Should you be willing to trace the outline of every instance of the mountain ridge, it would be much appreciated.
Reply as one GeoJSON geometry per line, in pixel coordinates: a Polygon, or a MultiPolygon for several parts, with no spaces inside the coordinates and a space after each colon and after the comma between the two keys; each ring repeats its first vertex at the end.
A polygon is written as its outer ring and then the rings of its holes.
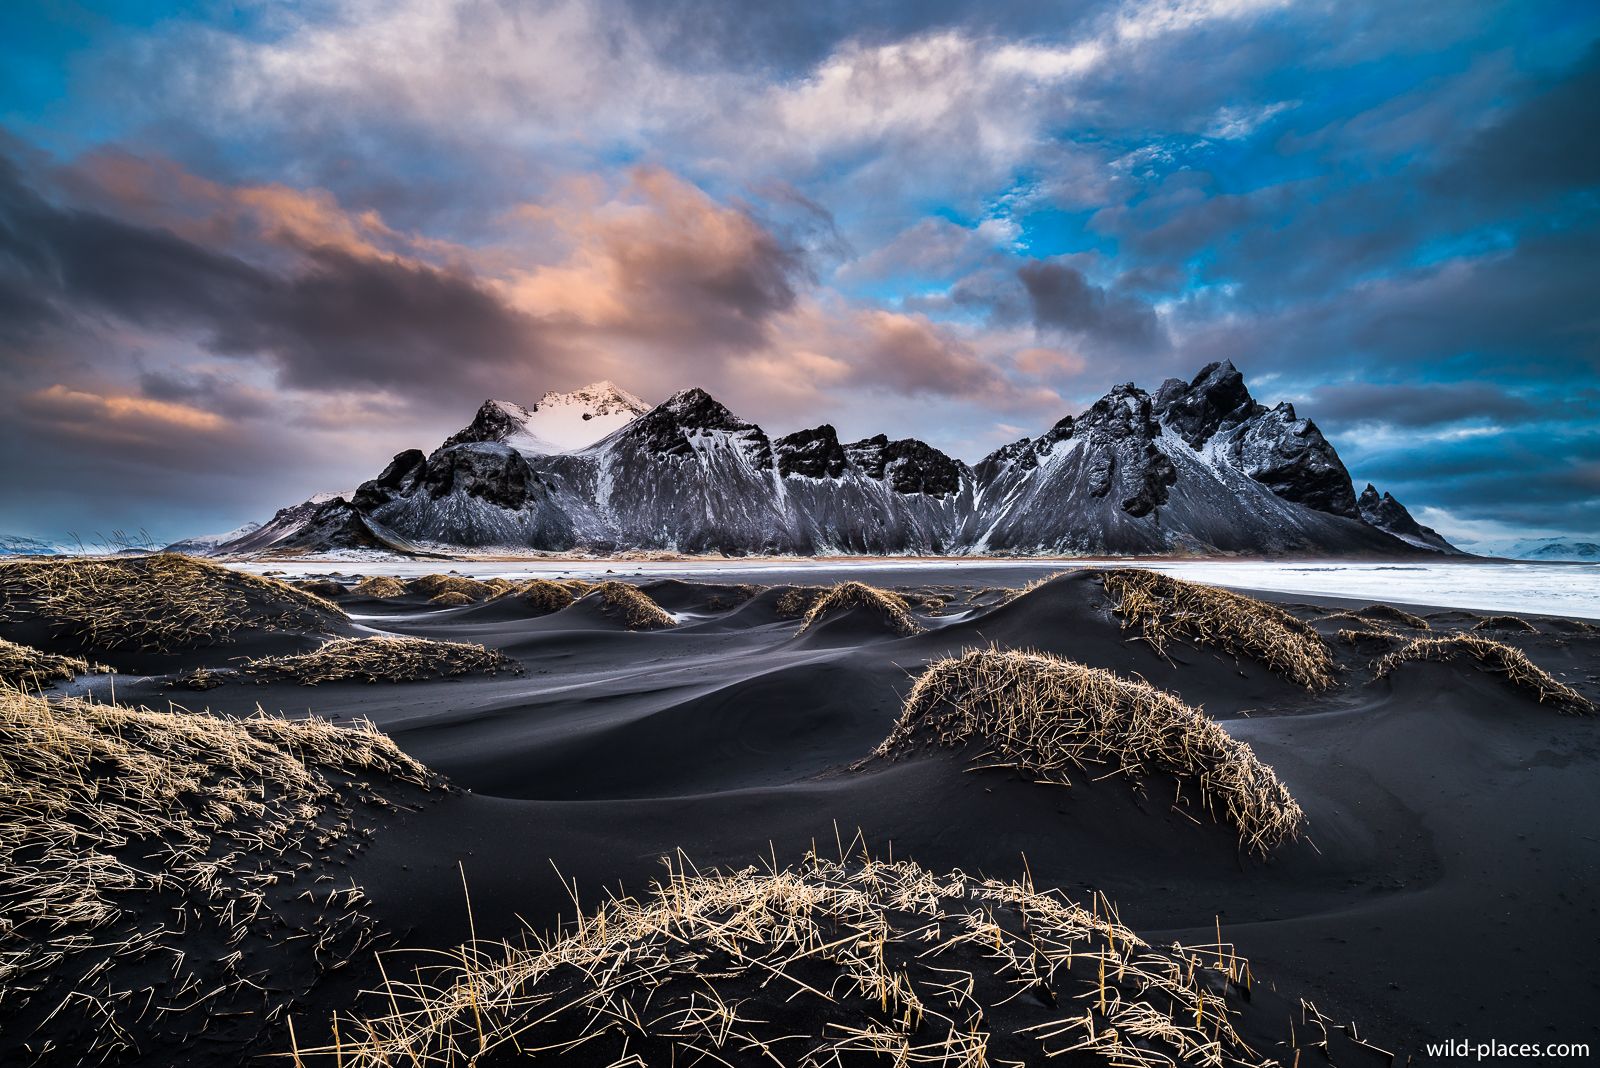
{"type": "MultiPolygon", "coordinates": [[[[1063,417],[1036,438],[1022,438],[969,465],[915,438],[892,440],[882,434],[844,443],[830,423],[774,438],[697,387],[681,390],[654,407],[632,415],[643,402],[606,382],[555,397],[570,430],[573,413],[606,404],[605,423],[586,417],[568,441],[612,429],[561,451],[543,451],[534,408],[487,400],[470,424],[430,453],[407,449],[339,505],[352,516],[319,515],[326,550],[372,547],[371,541],[414,548],[609,552],[643,550],[730,554],[1131,555],[1235,553],[1392,556],[1460,551],[1416,521],[1389,495],[1359,498],[1334,446],[1287,402],[1269,408],[1255,400],[1231,362],[1210,363],[1190,380],[1168,379],[1152,394],[1129,382],[1115,386],[1083,413],[1063,417]]],[[[292,534],[292,548],[318,552],[317,535],[292,534]]],[[[262,551],[262,531],[256,531],[245,551],[262,551]]]]}

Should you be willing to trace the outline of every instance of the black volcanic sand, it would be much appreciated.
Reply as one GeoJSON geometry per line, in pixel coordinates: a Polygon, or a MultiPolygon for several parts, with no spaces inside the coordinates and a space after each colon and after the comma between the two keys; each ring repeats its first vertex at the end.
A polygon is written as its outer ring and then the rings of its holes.
{"type": "MultiPolygon", "coordinates": [[[[587,609],[532,616],[496,602],[446,610],[413,601],[341,601],[362,630],[485,643],[521,661],[527,674],[407,684],[338,683],[312,687],[235,679],[201,694],[173,687],[170,677],[117,678],[118,699],[247,714],[255,709],[372,719],[406,751],[462,789],[416,812],[386,813],[369,846],[338,872],[365,887],[375,918],[408,948],[451,948],[469,935],[459,865],[465,869],[479,938],[511,938],[573,915],[568,880],[586,904],[619,887],[641,892],[677,848],[700,866],[741,867],[773,855],[783,864],[859,831],[873,851],[944,870],[1031,879],[1082,901],[1099,890],[1149,943],[1215,941],[1216,924],[1291,1005],[1302,995],[1335,1020],[1356,1020],[1363,1038],[1422,1061],[1421,1043],[1451,1038],[1517,1042],[1600,1041],[1600,907],[1591,890],[1600,876],[1600,719],[1563,715],[1465,663],[1411,663],[1379,682],[1368,667],[1378,650],[1332,642],[1344,684],[1318,697],[1218,650],[1174,645],[1165,659],[1121,631],[1097,579],[1075,572],[996,608],[995,573],[940,572],[925,586],[906,585],[902,570],[883,584],[949,602],[938,614],[916,611],[927,632],[903,639],[870,614],[852,613],[797,639],[798,621],[778,617],[776,591],[672,580],[646,584],[682,625],[642,634],[587,609]],[[1309,815],[1309,836],[1264,860],[1239,853],[1233,830],[1173,806],[1173,781],[1157,776],[1138,792],[1121,778],[1042,787],[1004,770],[971,771],[966,754],[939,752],[851,769],[887,735],[916,674],[931,659],[987,645],[1041,650],[1148,680],[1219,718],[1276,770],[1309,815]]],[[[1537,633],[1493,632],[1593,700],[1600,699],[1600,631],[1532,616],[1537,633]]],[[[295,1019],[303,1040],[377,977],[371,961],[356,959],[301,1000],[295,1019]]],[[[1364,604],[1266,595],[1310,621],[1364,604]]],[[[1471,628],[1479,615],[1421,609],[1436,631],[1471,628]]],[[[235,651],[224,645],[186,664],[222,666],[235,651]]],[[[1327,635],[1361,624],[1341,618],[1316,625],[1327,635]]],[[[802,571],[780,578],[813,586],[827,580],[802,571]]],[[[105,693],[107,678],[76,683],[105,693]]]]}

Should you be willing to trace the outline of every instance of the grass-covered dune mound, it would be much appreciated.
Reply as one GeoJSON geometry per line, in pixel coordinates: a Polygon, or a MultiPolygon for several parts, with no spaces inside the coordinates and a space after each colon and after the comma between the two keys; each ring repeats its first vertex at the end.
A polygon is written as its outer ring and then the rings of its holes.
{"type": "Polygon", "coordinates": [[[1394,606],[1383,604],[1372,604],[1353,611],[1343,611],[1331,613],[1322,617],[1321,622],[1350,621],[1361,623],[1397,625],[1420,631],[1428,631],[1432,629],[1428,621],[1424,618],[1394,606]]]}
{"type": "Polygon", "coordinates": [[[601,616],[630,630],[656,630],[677,626],[674,617],[636,586],[628,583],[612,580],[592,586],[577,599],[574,605],[592,608],[601,616]]]}
{"type": "Polygon", "coordinates": [[[363,578],[350,589],[351,594],[358,597],[387,600],[406,596],[409,591],[405,584],[391,576],[375,575],[363,578]]]}
{"type": "Polygon", "coordinates": [[[1352,635],[1353,641],[1362,638],[1386,641],[1397,646],[1376,661],[1374,667],[1377,679],[1387,677],[1406,663],[1422,661],[1446,662],[1464,660],[1487,672],[1501,676],[1512,687],[1533,697],[1541,703],[1550,703],[1563,712],[1575,714],[1592,714],[1595,710],[1591,702],[1575,689],[1559,681],[1513,646],[1474,634],[1459,633],[1435,637],[1406,638],[1399,635],[1367,632],[1352,635]]]}
{"type": "Polygon", "coordinates": [[[532,615],[545,615],[559,611],[569,606],[589,588],[589,584],[556,581],[547,579],[531,579],[517,584],[514,588],[501,595],[497,600],[514,604],[532,615]]]}
{"type": "Polygon", "coordinates": [[[1266,989],[1230,944],[1152,947],[1097,900],[1088,908],[1024,884],[931,872],[911,862],[827,861],[811,856],[798,869],[701,873],[681,864],[643,897],[612,900],[554,936],[517,949],[494,943],[469,945],[415,971],[390,960],[387,983],[350,1016],[340,1015],[338,1047],[293,1051],[302,1063],[344,1066],[570,1064],[581,1066],[725,1065],[734,1068],[872,1064],[958,1068],[1045,1064],[1269,1066],[1292,1064],[1325,1039],[1341,1064],[1367,1064],[1337,1027],[1266,989]]]}
{"type": "Polygon", "coordinates": [[[70,681],[78,675],[88,673],[91,669],[88,662],[80,658],[48,653],[0,638],[0,684],[26,690],[37,690],[56,681],[70,681]]]}
{"type": "Polygon", "coordinates": [[[72,1063],[182,1063],[186,1044],[224,1032],[242,1046],[269,1028],[299,987],[371,944],[378,934],[358,887],[315,878],[311,870],[360,847],[376,806],[434,784],[428,772],[368,725],[340,727],[321,720],[233,719],[176,710],[159,712],[70,699],[50,700],[0,687],[0,994],[0,1062],[22,1064],[50,1056],[72,1063]]]}
{"type": "Polygon", "coordinates": [[[1236,827],[1243,846],[1262,854],[1298,836],[1305,821],[1304,812],[1269,766],[1204,713],[1147,684],[1060,658],[1035,653],[983,649],[932,664],[911,688],[898,723],[874,755],[891,759],[931,746],[977,748],[976,763],[1014,767],[1038,782],[1067,784],[1077,772],[1090,779],[1117,772],[1138,780],[1153,774],[1168,774],[1193,787],[1203,809],[1236,827]]]}
{"type": "Polygon", "coordinates": [[[427,598],[432,603],[450,603],[467,604],[487,600],[508,591],[513,584],[503,579],[481,580],[455,575],[432,574],[413,579],[405,584],[409,593],[427,598]],[[442,598],[451,598],[448,602],[442,598]]]}
{"type": "Polygon", "coordinates": [[[157,554],[143,557],[32,559],[0,564],[0,618],[12,638],[43,647],[52,642],[67,650],[92,654],[130,652],[168,654],[236,641],[245,633],[329,634],[338,632],[347,622],[346,614],[332,602],[275,579],[259,577],[179,554],[157,554]]]}
{"type": "Polygon", "coordinates": [[[364,637],[336,639],[308,653],[251,659],[240,665],[240,672],[263,679],[294,681],[306,685],[351,680],[369,682],[407,682],[458,676],[479,672],[493,675],[503,671],[520,675],[522,666],[502,652],[473,643],[434,640],[415,637],[364,637]]]}
{"type": "Polygon", "coordinates": [[[908,636],[920,633],[923,629],[911,614],[910,604],[901,595],[856,581],[847,581],[834,586],[813,599],[803,617],[798,633],[803,634],[826,621],[844,613],[854,611],[878,621],[895,634],[908,636]]]}
{"type": "Polygon", "coordinates": [[[1099,576],[1124,629],[1133,631],[1159,653],[1173,640],[1215,646],[1233,655],[1255,659],[1279,675],[1314,691],[1334,685],[1333,658],[1323,638],[1308,624],[1275,605],[1215,587],[1186,581],[1145,569],[1105,569],[1099,576]]]}

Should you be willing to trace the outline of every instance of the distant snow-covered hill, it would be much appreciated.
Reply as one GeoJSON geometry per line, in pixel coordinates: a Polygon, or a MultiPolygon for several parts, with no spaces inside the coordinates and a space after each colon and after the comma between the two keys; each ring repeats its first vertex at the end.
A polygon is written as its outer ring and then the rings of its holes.
{"type": "Polygon", "coordinates": [[[1548,537],[1504,542],[1474,543],[1471,548],[1475,552],[1485,555],[1535,561],[1564,562],[1600,562],[1600,541],[1569,537],[1548,537]]]}

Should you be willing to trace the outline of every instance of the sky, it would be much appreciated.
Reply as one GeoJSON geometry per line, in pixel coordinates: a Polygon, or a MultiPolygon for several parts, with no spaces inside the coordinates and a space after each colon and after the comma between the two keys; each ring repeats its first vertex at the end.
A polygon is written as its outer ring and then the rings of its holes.
{"type": "Polygon", "coordinates": [[[432,448],[489,397],[525,402],[606,377],[652,402],[697,385],[774,434],[831,421],[845,437],[916,436],[968,461],[1082,409],[1119,381],[1148,387],[1230,358],[1263,402],[1290,401],[1334,441],[1360,487],[1371,480],[1462,545],[1526,535],[1600,534],[1600,7],[1588,2],[1140,1],[844,0],[754,5],[736,0],[231,0],[10,1],[0,10],[0,342],[0,533],[52,538],[141,529],[157,540],[227,529],[323,490],[350,490],[404,447],[432,448]]]}

